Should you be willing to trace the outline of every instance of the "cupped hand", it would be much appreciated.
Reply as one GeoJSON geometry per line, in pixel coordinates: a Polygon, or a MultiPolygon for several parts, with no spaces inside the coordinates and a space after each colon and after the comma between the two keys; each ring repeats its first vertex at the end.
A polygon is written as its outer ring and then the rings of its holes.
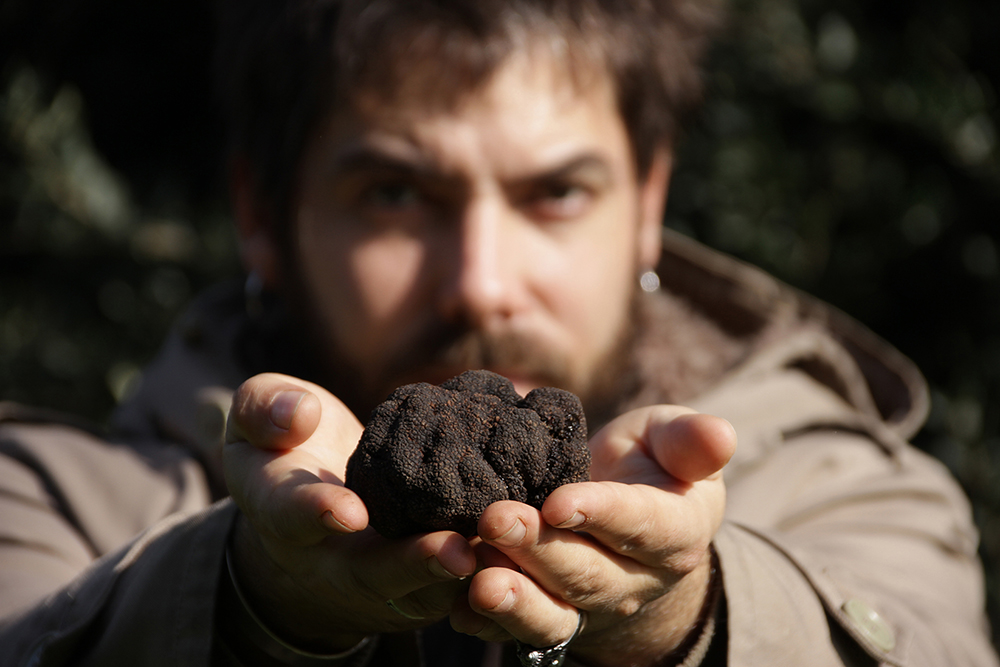
{"type": "Polygon", "coordinates": [[[451,620],[455,629],[489,640],[513,638],[538,647],[559,643],[573,634],[580,609],[588,614],[587,627],[570,649],[593,665],[653,665],[681,645],[695,627],[706,597],[710,568],[710,543],[723,520],[725,491],[721,470],[735,451],[736,435],[727,421],[674,406],[655,406],[629,412],[608,424],[591,439],[593,481],[563,486],[551,494],[540,510],[510,501],[491,504],[479,522],[480,557],[488,566],[472,578],[468,598],[457,601],[451,620]]]}
{"type": "Polygon", "coordinates": [[[279,374],[263,374],[246,381],[236,392],[229,420],[223,458],[228,489],[241,511],[231,546],[239,581],[256,613],[276,632],[292,643],[317,652],[332,652],[351,647],[366,635],[423,626],[447,614],[457,596],[464,596],[466,583],[459,580],[473,573],[477,558],[467,540],[456,533],[436,532],[390,542],[367,528],[368,516],[363,501],[343,485],[345,466],[362,433],[362,426],[342,402],[317,385],[279,374]],[[401,614],[386,605],[391,598],[401,614]]]}

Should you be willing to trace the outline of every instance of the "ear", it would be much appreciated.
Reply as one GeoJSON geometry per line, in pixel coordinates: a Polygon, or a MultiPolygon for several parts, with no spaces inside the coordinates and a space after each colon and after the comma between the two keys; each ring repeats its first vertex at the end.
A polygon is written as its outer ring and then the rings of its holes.
{"type": "Polygon", "coordinates": [[[281,281],[281,256],[280,249],[274,235],[272,214],[262,201],[249,163],[243,156],[232,159],[229,170],[230,195],[233,209],[241,259],[245,269],[258,275],[265,288],[272,290],[278,287],[281,281]]]}
{"type": "Polygon", "coordinates": [[[664,146],[656,150],[645,180],[640,184],[639,199],[639,209],[638,252],[639,270],[653,270],[658,263],[662,248],[662,228],[668,188],[673,165],[673,153],[669,147],[664,146]]]}

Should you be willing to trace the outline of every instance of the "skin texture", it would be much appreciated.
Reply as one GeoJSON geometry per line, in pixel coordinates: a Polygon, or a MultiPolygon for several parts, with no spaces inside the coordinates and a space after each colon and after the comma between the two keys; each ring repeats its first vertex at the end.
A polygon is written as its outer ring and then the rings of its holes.
{"type": "MultiPolygon", "coordinates": [[[[520,394],[548,383],[586,395],[627,322],[629,300],[640,270],[655,263],[670,154],[662,150],[647,181],[637,178],[624,129],[606,79],[578,91],[558,63],[525,57],[507,63],[490,83],[450,111],[392,107],[342,109],[316,136],[303,160],[296,217],[299,265],[282,266],[257,217],[250,183],[237,178],[234,189],[247,261],[279,283],[298,273],[328,343],[371,380],[364,393],[383,396],[408,381],[439,382],[466,369],[470,356],[431,353],[419,342],[444,328],[459,328],[494,351],[485,367],[509,377],[520,394]]],[[[651,665],[677,647],[691,631],[706,596],[710,542],[722,520],[726,492],[720,471],[735,449],[735,434],[726,421],[673,406],[655,406],[621,415],[590,438],[593,481],[561,486],[538,508],[508,500],[487,507],[472,540],[445,530],[390,541],[368,528],[368,512],[359,497],[343,486],[346,464],[361,435],[361,425],[345,404],[322,388],[290,377],[266,375],[251,379],[237,391],[224,455],[227,483],[242,512],[232,545],[238,576],[258,614],[285,638],[313,651],[346,649],[368,634],[420,627],[448,615],[457,630],[489,640],[517,639],[536,646],[555,644],[573,633],[579,609],[588,611],[588,626],[571,650],[592,665],[651,665]],[[385,606],[392,598],[408,619],[385,606]]]]}
{"type": "Polygon", "coordinates": [[[225,451],[226,476],[235,500],[245,511],[237,526],[234,545],[238,575],[260,616],[281,635],[307,649],[333,651],[349,647],[368,634],[419,627],[448,615],[455,629],[493,642],[515,637],[534,646],[550,645],[567,638],[575,627],[578,608],[588,611],[588,628],[573,646],[574,652],[596,665],[653,664],[683,641],[702,608],[708,572],[708,543],[721,522],[726,495],[720,469],[735,451],[735,434],[727,421],[674,406],[655,406],[629,412],[608,424],[590,440],[596,481],[560,486],[539,509],[508,500],[490,505],[479,521],[479,538],[470,540],[446,530],[390,541],[367,528],[367,509],[340,481],[362,428],[346,407],[322,388],[288,376],[268,374],[254,377],[237,390],[225,451]],[[390,598],[411,618],[405,618],[385,606],[390,598]],[[288,420],[288,404],[297,406],[288,420]]]}

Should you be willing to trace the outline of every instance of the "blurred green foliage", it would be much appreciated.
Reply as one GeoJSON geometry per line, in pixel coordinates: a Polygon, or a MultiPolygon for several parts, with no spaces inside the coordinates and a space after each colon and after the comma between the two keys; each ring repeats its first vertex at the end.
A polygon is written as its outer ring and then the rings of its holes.
{"type": "Polygon", "coordinates": [[[179,2],[122,3],[111,0],[9,0],[0,6],[0,352],[0,399],[47,405],[103,421],[160,344],[168,327],[192,296],[207,285],[238,274],[238,261],[221,179],[222,134],[209,95],[213,25],[211,3],[179,2]]]}
{"type": "MultiPolygon", "coordinates": [[[[932,386],[933,414],[916,443],[946,463],[969,493],[982,534],[994,633],[1000,628],[1000,202],[998,83],[1000,79],[1000,4],[992,0],[922,0],[869,3],[851,0],[734,0],[730,27],[711,60],[705,111],[681,142],[666,224],[755,264],[854,315],[919,363],[932,386]]],[[[102,421],[132,383],[187,300],[207,284],[239,274],[221,178],[222,136],[209,94],[210,4],[188,0],[123,3],[110,0],[7,0],[0,14],[0,398],[57,407],[102,421]]]]}

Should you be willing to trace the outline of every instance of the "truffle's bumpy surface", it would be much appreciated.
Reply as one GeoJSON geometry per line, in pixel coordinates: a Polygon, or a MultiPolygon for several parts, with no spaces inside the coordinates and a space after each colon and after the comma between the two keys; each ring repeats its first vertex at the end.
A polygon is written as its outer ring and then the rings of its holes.
{"type": "Polygon", "coordinates": [[[453,530],[467,536],[475,534],[480,515],[492,502],[509,499],[540,507],[551,491],[564,484],[589,480],[590,457],[585,418],[579,399],[570,392],[550,387],[534,389],[522,399],[507,378],[488,371],[468,371],[438,386],[420,382],[398,388],[374,410],[358,446],[347,465],[346,485],[360,496],[368,508],[370,524],[387,538],[438,530],[453,530]]]}

